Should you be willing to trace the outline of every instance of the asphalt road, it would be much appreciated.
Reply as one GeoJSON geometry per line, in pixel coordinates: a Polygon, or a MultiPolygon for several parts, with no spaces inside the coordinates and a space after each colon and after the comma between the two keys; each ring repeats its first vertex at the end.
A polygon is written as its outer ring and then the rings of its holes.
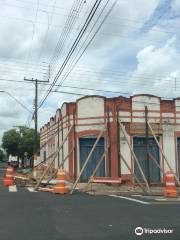
{"type": "MultiPolygon", "coordinates": [[[[143,239],[167,239],[180,240],[180,204],[143,204],[119,198],[107,196],[91,196],[86,194],[78,193],[71,195],[66,195],[62,196],[49,193],[35,192],[30,192],[26,189],[18,189],[17,192],[11,192],[0,183],[0,214],[1,218],[0,223],[0,240],[62,240],[91,240],[95,239],[100,240],[115,240],[120,239],[124,240],[143,239]],[[136,227],[155,229],[172,229],[175,231],[170,234],[144,234],[140,236],[136,236],[134,232],[136,227]]],[[[4,175],[1,170],[0,175],[4,175]]]]}

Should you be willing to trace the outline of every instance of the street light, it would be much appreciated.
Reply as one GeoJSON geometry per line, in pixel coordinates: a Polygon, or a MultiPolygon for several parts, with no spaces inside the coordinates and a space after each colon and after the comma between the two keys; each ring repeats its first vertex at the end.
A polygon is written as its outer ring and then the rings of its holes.
{"type": "Polygon", "coordinates": [[[28,111],[28,112],[32,114],[32,111],[31,111],[22,103],[16,98],[8,92],[3,90],[0,90],[0,93],[4,93],[11,97],[13,99],[19,104],[22,106],[20,107],[22,107],[28,111]]]}

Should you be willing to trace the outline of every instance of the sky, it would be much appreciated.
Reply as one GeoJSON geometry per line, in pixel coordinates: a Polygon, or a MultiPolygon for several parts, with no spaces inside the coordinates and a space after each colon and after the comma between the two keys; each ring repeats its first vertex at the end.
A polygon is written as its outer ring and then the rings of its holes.
{"type": "MultiPolygon", "coordinates": [[[[93,5],[95,0],[18,0],[0,0],[0,117],[0,139],[4,132],[15,126],[22,125],[34,126],[31,113],[34,109],[34,83],[24,82],[24,77],[30,79],[37,79],[52,82],[57,79],[56,86],[52,89],[59,91],[50,93],[43,105],[39,108],[38,121],[39,128],[43,126],[64,102],[74,101],[84,95],[97,94],[109,97],[116,96],[128,96],[140,93],[154,94],[163,98],[175,98],[180,96],[180,43],[180,35],[179,31],[180,23],[180,0],[120,0],[113,6],[114,0],[103,0],[84,34],[60,76],[57,78],[57,74],[80,31],[93,5]],[[92,42],[88,42],[93,37],[92,42]]],[[[40,105],[49,88],[49,85],[39,85],[38,103],[40,105]]]]}

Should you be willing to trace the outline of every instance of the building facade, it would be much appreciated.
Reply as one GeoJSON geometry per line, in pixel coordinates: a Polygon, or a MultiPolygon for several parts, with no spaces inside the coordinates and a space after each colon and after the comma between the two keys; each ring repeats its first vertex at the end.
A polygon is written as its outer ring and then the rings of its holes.
{"type": "Polygon", "coordinates": [[[143,180],[136,162],[134,159],[128,143],[129,142],[136,155],[138,160],[147,179],[152,183],[163,183],[164,179],[164,175],[169,169],[167,164],[150,130],[147,126],[147,121],[150,123],[161,147],[172,169],[177,176],[180,177],[180,99],[164,100],[157,96],[140,94],[142,95],[135,95],[129,98],[124,97],[108,98],[97,96],[88,96],[78,99],[76,102],[64,103],[61,108],[57,110],[55,116],[51,118],[49,122],[42,127],[40,131],[40,149],[41,161],[48,160],[62,143],[67,135],[71,124],[73,126],[55,161],[54,166],[56,169],[61,164],[62,160],[66,158],[64,167],[71,179],[75,180],[79,174],[82,167],[100,132],[103,133],[80,179],[83,182],[87,182],[105,150],[105,158],[95,175],[99,177],[108,177],[115,178],[119,177],[124,181],[134,181],[134,173],[142,182],[143,180]],[[127,134],[128,142],[124,135],[119,122],[121,122],[127,134]],[[121,155],[125,159],[127,164],[123,163],[121,155]]]}

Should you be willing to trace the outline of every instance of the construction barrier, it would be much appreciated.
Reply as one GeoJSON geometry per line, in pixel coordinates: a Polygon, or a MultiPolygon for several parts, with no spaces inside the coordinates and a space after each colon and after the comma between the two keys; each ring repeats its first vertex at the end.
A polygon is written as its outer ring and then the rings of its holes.
{"type": "Polygon", "coordinates": [[[12,166],[8,166],[7,168],[5,177],[3,178],[3,182],[4,186],[8,186],[6,187],[14,185],[14,168],[12,166]]]}
{"type": "Polygon", "coordinates": [[[121,178],[107,177],[92,177],[91,182],[96,183],[112,184],[121,184],[122,183],[122,179],[121,178]]]}
{"type": "Polygon", "coordinates": [[[54,188],[54,193],[59,194],[64,194],[68,192],[68,188],[66,184],[66,179],[65,181],[66,176],[65,171],[63,169],[59,169],[57,173],[56,184],[54,188]]]}
{"type": "Polygon", "coordinates": [[[177,197],[178,195],[176,187],[175,177],[173,173],[170,171],[168,171],[165,176],[165,184],[164,195],[167,197],[177,197]]]}

